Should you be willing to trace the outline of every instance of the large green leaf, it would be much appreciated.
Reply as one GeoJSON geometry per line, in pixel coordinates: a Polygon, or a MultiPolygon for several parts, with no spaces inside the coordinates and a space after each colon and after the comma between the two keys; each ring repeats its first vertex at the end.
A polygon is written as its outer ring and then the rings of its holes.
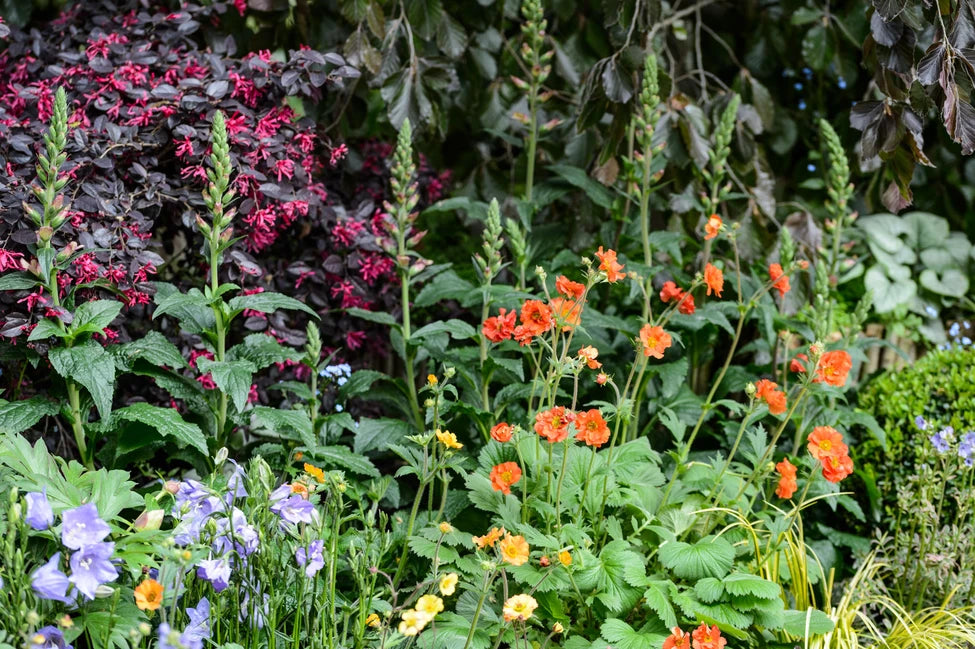
{"type": "Polygon", "coordinates": [[[111,419],[114,423],[120,420],[140,422],[153,428],[163,437],[172,439],[179,448],[193,448],[204,456],[209,454],[206,440],[200,428],[195,424],[184,421],[176,409],[159,407],[140,402],[115,410],[112,414],[111,419]]]}
{"type": "Polygon", "coordinates": [[[353,447],[356,453],[364,453],[376,450],[383,451],[387,449],[390,444],[402,442],[406,436],[413,432],[412,428],[406,423],[400,420],[385,418],[374,419],[362,418],[356,430],[353,447]]]}
{"type": "Polygon", "coordinates": [[[789,610],[785,611],[785,619],[784,630],[791,635],[802,638],[826,634],[833,630],[835,626],[834,622],[825,612],[810,608],[805,611],[789,610]]]}
{"type": "Polygon", "coordinates": [[[659,555],[661,562],[678,577],[697,580],[707,577],[721,578],[728,574],[733,564],[735,553],[733,546],[722,537],[709,536],[692,545],[681,541],[667,543],[660,547],[659,555]]]}
{"type": "Polygon", "coordinates": [[[174,369],[182,369],[187,367],[187,363],[177,348],[162,334],[152,330],[141,339],[118,346],[118,352],[131,362],[139,359],[143,359],[152,365],[168,367],[174,369]]]}
{"type": "Polygon", "coordinates": [[[227,361],[242,360],[252,362],[257,369],[262,369],[276,363],[282,363],[288,361],[297,361],[300,357],[297,351],[280,343],[270,335],[263,333],[256,333],[247,336],[244,341],[228,350],[227,355],[227,361]]]}
{"type": "Polygon", "coordinates": [[[366,476],[376,478],[380,477],[380,473],[369,459],[342,446],[336,445],[320,446],[308,449],[310,455],[317,460],[325,464],[366,476]]]}
{"type": "Polygon", "coordinates": [[[177,319],[185,332],[192,333],[201,333],[215,329],[215,317],[209,301],[199,289],[191,289],[184,294],[170,284],[156,283],[157,293],[155,297],[156,307],[153,313],[153,320],[163,315],[171,315],[177,319]]]}
{"type": "Polygon", "coordinates": [[[724,590],[733,595],[740,596],[748,595],[761,599],[769,600],[781,597],[782,589],[778,584],[748,573],[735,572],[725,577],[723,581],[724,590]]]}
{"type": "Polygon", "coordinates": [[[308,448],[313,448],[317,445],[313,432],[313,426],[307,412],[303,410],[289,410],[259,406],[253,409],[252,416],[256,425],[263,426],[279,436],[290,439],[297,439],[308,448]]]}
{"type": "Polygon", "coordinates": [[[227,304],[235,315],[245,310],[252,310],[264,313],[272,313],[278,310],[299,310],[318,318],[317,313],[302,302],[279,293],[271,292],[264,292],[247,295],[243,295],[232,298],[227,304]]]}
{"type": "Polygon", "coordinates": [[[114,300],[93,300],[82,304],[75,310],[71,330],[72,334],[77,335],[84,333],[101,333],[117,317],[123,306],[121,302],[114,300]]]}
{"type": "Polygon", "coordinates": [[[56,415],[60,409],[58,404],[39,396],[24,400],[9,402],[0,400],[0,432],[13,434],[22,432],[32,427],[43,417],[56,415]]]}
{"type": "Polygon", "coordinates": [[[614,649],[658,649],[666,639],[666,635],[647,633],[633,629],[630,625],[623,621],[615,618],[611,618],[604,621],[600,627],[600,634],[603,639],[613,644],[614,649]]]}
{"type": "Polygon", "coordinates": [[[196,363],[200,373],[210,373],[216,385],[231,398],[238,412],[242,412],[246,404],[252,382],[253,373],[257,370],[256,366],[249,361],[242,360],[230,361],[218,361],[202,358],[198,358],[196,363]]]}
{"type": "Polygon", "coordinates": [[[914,281],[909,279],[905,280],[891,281],[881,266],[874,266],[868,269],[864,277],[865,288],[873,294],[873,306],[878,313],[886,313],[892,311],[901,305],[909,303],[915,296],[917,292],[917,287],[914,281]]]}
{"type": "Polygon", "coordinates": [[[96,342],[89,340],[84,343],[70,348],[57,347],[50,350],[48,356],[56,372],[63,377],[69,378],[85,387],[90,394],[102,418],[106,418],[110,415],[115,382],[115,363],[111,356],[96,342]]]}

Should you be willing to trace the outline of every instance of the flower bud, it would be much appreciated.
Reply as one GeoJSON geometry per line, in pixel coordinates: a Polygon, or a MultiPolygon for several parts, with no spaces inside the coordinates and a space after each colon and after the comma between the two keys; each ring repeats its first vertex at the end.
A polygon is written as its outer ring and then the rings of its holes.
{"type": "Polygon", "coordinates": [[[137,627],[139,632],[144,636],[148,636],[151,632],[151,627],[147,622],[142,622],[137,627]]]}
{"type": "Polygon", "coordinates": [[[43,226],[38,229],[37,234],[37,240],[39,244],[45,244],[50,241],[53,235],[54,229],[50,226],[43,226]]]}
{"type": "Polygon", "coordinates": [[[163,520],[165,512],[161,509],[147,510],[143,511],[133,524],[134,527],[139,530],[159,530],[163,520]]]}
{"type": "Polygon", "coordinates": [[[172,495],[176,495],[180,490],[180,482],[173,480],[168,480],[164,483],[163,490],[172,495]]]}
{"type": "Polygon", "coordinates": [[[32,610],[26,614],[26,620],[29,626],[35,626],[39,624],[40,620],[40,616],[36,611],[32,610]]]}
{"type": "Polygon", "coordinates": [[[97,599],[106,599],[113,596],[115,593],[115,589],[110,586],[106,584],[102,584],[96,588],[95,595],[97,599]]]}
{"type": "Polygon", "coordinates": [[[553,625],[552,632],[555,634],[559,634],[563,633],[564,629],[563,625],[561,623],[557,622],[553,625]]]}
{"type": "Polygon", "coordinates": [[[227,447],[222,447],[215,453],[214,461],[215,467],[219,468],[227,459],[229,454],[227,447]]]}

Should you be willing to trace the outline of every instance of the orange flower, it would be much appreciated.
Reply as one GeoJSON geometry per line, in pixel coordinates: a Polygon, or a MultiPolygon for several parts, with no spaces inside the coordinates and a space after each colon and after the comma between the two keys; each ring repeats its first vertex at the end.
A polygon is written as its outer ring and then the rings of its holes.
{"type": "Polygon", "coordinates": [[[514,536],[506,534],[499,547],[503,562],[518,566],[522,565],[528,561],[530,550],[529,545],[523,536],[514,536]]]}
{"type": "Polygon", "coordinates": [[[808,362],[808,356],[800,352],[790,363],[790,371],[797,373],[803,373],[807,370],[803,362],[808,362]]]}
{"type": "Polygon", "coordinates": [[[769,272],[770,278],[773,282],[772,287],[778,290],[781,296],[783,296],[791,289],[789,276],[784,274],[783,270],[780,264],[774,263],[769,266],[769,272]]]}
{"type": "Polygon", "coordinates": [[[510,487],[520,480],[522,472],[519,466],[514,462],[505,462],[493,467],[489,476],[491,484],[494,490],[501,491],[505,494],[511,494],[510,487]]]}
{"type": "Polygon", "coordinates": [[[558,297],[552,299],[550,303],[550,307],[557,321],[563,324],[562,331],[569,331],[574,327],[580,324],[583,303],[558,297]]]}
{"type": "Polygon", "coordinates": [[[598,350],[592,346],[588,346],[581,348],[578,352],[578,357],[585,360],[589,369],[598,369],[602,367],[601,362],[597,361],[598,355],[598,350]]]}
{"type": "Polygon", "coordinates": [[[690,644],[691,636],[678,627],[674,627],[671,634],[664,642],[662,649],[690,649],[690,644]]]}
{"type": "Polygon", "coordinates": [[[704,273],[704,279],[707,286],[707,295],[711,296],[712,290],[719,299],[722,293],[724,280],[723,273],[720,269],[709,263],[706,266],[704,273]]]}
{"type": "Polygon", "coordinates": [[[555,284],[557,292],[566,297],[577,301],[581,299],[585,292],[585,287],[583,284],[569,280],[566,276],[560,275],[557,279],[555,284]]]}
{"type": "Polygon", "coordinates": [[[479,549],[483,549],[486,547],[493,547],[500,538],[507,533],[504,527],[500,528],[492,528],[486,535],[478,537],[476,536],[472,536],[472,541],[479,549]]]}
{"type": "Polygon", "coordinates": [[[823,476],[830,482],[837,483],[853,473],[853,462],[849,455],[845,454],[841,456],[835,456],[825,457],[821,460],[823,467],[823,476]]]}
{"type": "Polygon", "coordinates": [[[537,336],[551,329],[554,324],[551,309],[541,301],[535,300],[528,300],[523,304],[520,316],[520,320],[524,328],[532,336],[537,336]]]}
{"type": "Polygon", "coordinates": [[[826,458],[833,457],[840,457],[848,453],[848,448],[843,441],[843,435],[830,426],[819,426],[814,428],[808,439],[808,450],[815,459],[822,461],[826,458]]]}
{"type": "Polygon", "coordinates": [[[308,487],[304,484],[300,482],[294,482],[290,484],[291,493],[300,495],[303,499],[308,499],[309,494],[308,487]]]}
{"type": "Polygon", "coordinates": [[[612,283],[625,278],[625,273],[621,273],[624,267],[623,265],[618,263],[617,258],[617,253],[611,249],[604,252],[601,245],[595,253],[600,260],[599,270],[606,272],[607,281],[612,283]]]}
{"type": "Polygon", "coordinates": [[[518,324],[513,331],[513,336],[520,346],[526,346],[531,344],[533,340],[533,335],[530,329],[518,324]]]}
{"type": "Polygon", "coordinates": [[[846,382],[848,374],[852,366],[851,356],[845,351],[839,350],[826,352],[822,355],[817,366],[815,382],[823,381],[829,385],[837,387],[842,387],[846,382]]]}
{"type": "Polygon", "coordinates": [[[659,295],[662,302],[667,303],[675,299],[679,299],[684,296],[685,292],[672,281],[668,281],[664,283],[659,295]]]}
{"type": "Polygon", "coordinates": [[[573,417],[573,413],[562,406],[557,406],[546,411],[540,412],[536,415],[534,429],[537,434],[546,439],[551,443],[561,442],[568,437],[568,427],[571,422],[573,417]]]}
{"type": "Polygon", "coordinates": [[[575,427],[577,431],[575,437],[586,444],[597,448],[604,444],[608,441],[610,433],[608,426],[598,409],[590,409],[589,411],[576,413],[575,422],[575,427]]]}
{"type": "Polygon", "coordinates": [[[487,318],[482,325],[482,334],[491,342],[498,343],[511,338],[515,328],[516,311],[507,312],[506,308],[499,308],[499,315],[487,318]]]}
{"type": "Polygon", "coordinates": [[[512,436],[513,430],[511,425],[505,422],[500,422],[491,429],[490,434],[491,438],[498,442],[503,443],[509,441],[512,436]]]}
{"type": "Polygon", "coordinates": [[[790,499],[794,494],[797,489],[796,474],[796,467],[792,463],[786,458],[774,466],[780,475],[780,480],[775,492],[778,497],[785,499],[790,499]]]}
{"type": "Polygon", "coordinates": [[[693,640],[693,649],[722,649],[727,643],[726,639],[722,638],[718,627],[715,625],[709,628],[706,623],[702,623],[692,634],[693,640]]]}
{"type": "Polygon", "coordinates": [[[639,333],[640,340],[643,346],[643,355],[649,357],[651,356],[657,359],[662,359],[665,351],[671,346],[672,342],[671,336],[667,333],[659,326],[652,326],[646,323],[641,329],[639,333]]]}
{"type": "Polygon", "coordinates": [[[678,306],[679,312],[686,315],[692,315],[695,311],[695,302],[692,294],[686,293],[682,298],[678,306]]]}
{"type": "Polygon", "coordinates": [[[705,225],[705,240],[714,239],[719,233],[722,227],[722,219],[716,214],[712,214],[708,219],[705,225]]]}
{"type": "Polygon", "coordinates": [[[304,463],[303,467],[304,471],[315,479],[319,484],[323,484],[325,480],[324,474],[323,470],[315,466],[308,463],[304,463]]]}
{"type": "Polygon", "coordinates": [[[135,589],[134,595],[136,604],[139,609],[145,611],[154,611],[160,608],[162,604],[163,586],[157,581],[153,579],[144,579],[135,589]]]}
{"type": "Polygon", "coordinates": [[[771,414],[776,415],[783,414],[786,410],[786,394],[779,390],[775,382],[765,379],[761,379],[755,383],[756,393],[756,397],[765,401],[771,414]]]}

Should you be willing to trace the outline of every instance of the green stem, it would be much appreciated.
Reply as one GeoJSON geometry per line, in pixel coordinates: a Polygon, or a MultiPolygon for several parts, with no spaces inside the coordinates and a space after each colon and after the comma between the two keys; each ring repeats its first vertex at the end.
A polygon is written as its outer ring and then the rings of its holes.
{"type": "MultiPolygon", "coordinates": [[[[415,370],[413,365],[414,357],[410,347],[411,330],[410,313],[409,283],[408,269],[403,268],[401,274],[402,330],[403,331],[406,379],[410,403],[410,407],[417,430],[422,432],[424,428],[424,420],[420,410],[416,385],[415,370]]],[[[405,241],[401,233],[400,249],[405,250],[405,241]]]]}
{"type": "Polygon", "coordinates": [[[484,602],[489,591],[491,582],[493,581],[494,573],[493,571],[489,573],[486,572],[481,591],[481,594],[475,609],[470,628],[463,649],[468,649],[473,639],[476,629],[478,620],[482,610],[484,602]]]}
{"type": "Polygon", "coordinates": [[[561,518],[560,513],[561,495],[564,477],[566,472],[569,442],[567,438],[563,443],[563,455],[561,468],[557,486],[555,507],[556,509],[556,518],[557,528],[561,529],[561,518]]]}
{"type": "Polygon", "coordinates": [[[412,534],[413,529],[427,481],[425,480],[420,482],[414,501],[408,522],[402,551],[398,563],[396,572],[393,579],[393,588],[395,589],[399,584],[404,572],[409,550],[409,538],[412,534]]]}

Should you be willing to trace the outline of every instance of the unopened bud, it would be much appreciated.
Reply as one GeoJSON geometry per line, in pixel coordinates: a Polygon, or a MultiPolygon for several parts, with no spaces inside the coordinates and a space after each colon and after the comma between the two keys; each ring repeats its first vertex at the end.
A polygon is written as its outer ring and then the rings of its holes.
{"type": "Polygon", "coordinates": [[[180,482],[173,480],[167,480],[164,484],[163,488],[167,492],[172,495],[176,495],[180,490],[180,482]]]}
{"type": "Polygon", "coordinates": [[[134,521],[133,526],[139,530],[159,530],[163,520],[165,512],[161,509],[143,511],[138,518],[134,521]]]}
{"type": "Polygon", "coordinates": [[[97,587],[95,593],[95,597],[98,599],[106,599],[113,596],[115,593],[115,589],[110,586],[104,584],[97,587]]]}
{"type": "Polygon", "coordinates": [[[37,234],[37,239],[39,243],[46,243],[50,241],[54,233],[54,229],[50,226],[43,226],[38,229],[37,234]]]}
{"type": "Polygon", "coordinates": [[[214,462],[216,467],[220,467],[227,459],[229,454],[227,447],[221,447],[216,453],[214,457],[214,462]]]}

